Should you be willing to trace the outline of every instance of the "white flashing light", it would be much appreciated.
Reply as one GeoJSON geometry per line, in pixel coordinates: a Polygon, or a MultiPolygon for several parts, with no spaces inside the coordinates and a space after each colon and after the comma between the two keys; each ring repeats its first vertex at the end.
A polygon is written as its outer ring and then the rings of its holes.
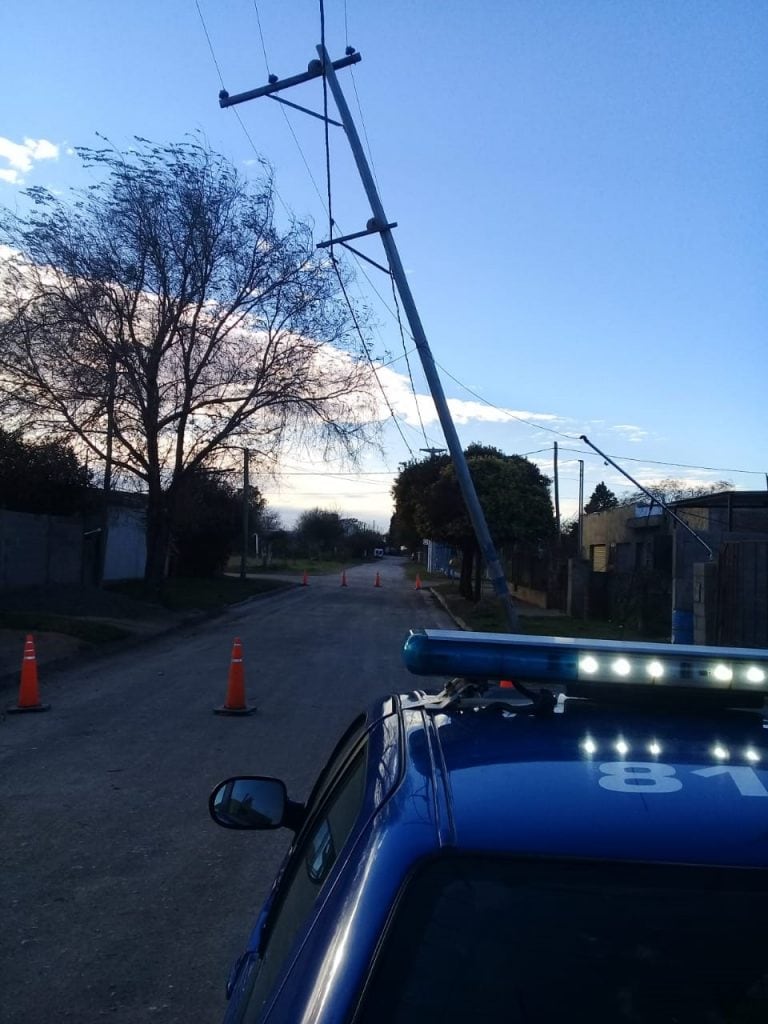
{"type": "Polygon", "coordinates": [[[729,757],[729,753],[727,749],[718,744],[713,748],[712,752],[713,756],[721,760],[728,759],[729,757]]]}
{"type": "Polygon", "coordinates": [[[751,762],[756,763],[760,761],[761,757],[759,753],[752,748],[750,748],[745,751],[745,758],[751,762]]]}
{"type": "Polygon", "coordinates": [[[595,754],[597,751],[597,745],[592,739],[588,737],[582,744],[582,748],[586,754],[591,755],[595,754]]]}
{"type": "Polygon", "coordinates": [[[565,687],[574,684],[572,695],[587,696],[591,687],[629,688],[680,691],[716,691],[725,700],[738,702],[739,693],[749,697],[749,705],[768,697],[768,651],[748,648],[732,648],[634,641],[614,641],[561,637],[537,637],[521,634],[466,633],[462,631],[427,629],[411,632],[404,649],[405,662],[410,671],[418,675],[495,680],[518,679],[522,682],[551,682],[565,687]]]}
{"type": "Polygon", "coordinates": [[[662,747],[658,742],[654,740],[649,744],[648,749],[649,753],[653,756],[660,756],[662,752],[662,747]]]}
{"type": "Polygon", "coordinates": [[[621,739],[616,742],[615,749],[622,757],[629,753],[630,748],[626,741],[621,739]]]}

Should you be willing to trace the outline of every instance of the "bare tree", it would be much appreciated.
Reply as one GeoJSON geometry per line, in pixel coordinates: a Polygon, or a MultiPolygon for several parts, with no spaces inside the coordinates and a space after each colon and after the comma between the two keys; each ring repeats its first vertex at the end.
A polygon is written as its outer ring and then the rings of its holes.
{"type": "Polygon", "coordinates": [[[112,148],[79,151],[86,165],[100,172],[97,181],[66,204],[44,189],[29,190],[34,203],[28,216],[0,215],[0,239],[13,251],[2,263],[0,302],[0,397],[9,413],[55,436],[74,438],[105,465],[105,473],[127,473],[140,480],[148,495],[147,579],[158,581],[164,572],[175,493],[184,475],[211,462],[225,445],[247,447],[270,466],[287,443],[319,444],[350,455],[369,439],[372,404],[369,369],[361,358],[349,308],[341,301],[337,275],[327,258],[316,255],[309,227],[293,220],[282,231],[274,222],[274,184],[265,166],[256,185],[247,183],[225,159],[196,142],[157,146],[139,138],[136,148],[124,155],[112,148]]]}

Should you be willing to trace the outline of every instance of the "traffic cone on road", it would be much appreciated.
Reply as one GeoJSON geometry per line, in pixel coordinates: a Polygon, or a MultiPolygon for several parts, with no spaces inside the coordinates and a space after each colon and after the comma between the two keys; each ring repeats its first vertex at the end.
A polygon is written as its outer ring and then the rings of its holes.
{"type": "Polygon", "coordinates": [[[44,711],[50,709],[50,705],[40,703],[36,656],[34,642],[32,635],[27,635],[24,650],[21,671],[18,704],[7,708],[8,713],[13,713],[29,711],[44,711]]]}
{"type": "Polygon", "coordinates": [[[304,570],[303,575],[302,582],[301,586],[308,586],[308,575],[306,570],[304,570]]]}
{"type": "Polygon", "coordinates": [[[346,576],[346,571],[342,569],[341,581],[340,586],[342,587],[346,587],[348,586],[346,576]]]}
{"type": "Polygon", "coordinates": [[[382,586],[380,578],[380,573],[378,572],[377,571],[375,580],[374,587],[378,588],[382,586]]]}
{"type": "Polygon", "coordinates": [[[420,577],[421,576],[417,573],[415,580],[415,590],[418,590],[417,591],[422,589],[422,583],[420,577]]]}
{"type": "Polygon", "coordinates": [[[234,638],[228,681],[227,693],[224,705],[214,709],[214,713],[228,715],[248,715],[256,711],[255,706],[246,706],[244,668],[241,642],[239,638],[234,638]]]}

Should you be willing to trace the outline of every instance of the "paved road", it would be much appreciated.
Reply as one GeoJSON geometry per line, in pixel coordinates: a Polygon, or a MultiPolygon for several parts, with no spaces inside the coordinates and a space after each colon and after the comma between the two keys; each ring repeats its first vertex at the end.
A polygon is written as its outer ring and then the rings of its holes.
{"type": "Polygon", "coordinates": [[[0,723],[0,1017],[2,1024],[49,1022],[217,1022],[224,1013],[223,984],[232,961],[239,952],[289,838],[286,831],[261,835],[219,830],[208,818],[205,800],[214,783],[231,773],[275,774],[285,779],[292,797],[303,799],[337,736],[361,706],[381,692],[413,688],[415,682],[400,665],[400,646],[410,626],[450,626],[433,599],[405,580],[399,560],[385,559],[380,565],[351,569],[345,590],[336,576],[311,578],[309,585],[232,610],[223,619],[155,641],[111,659],[72,667],[41,679],[43,698],[53,704],[50,713],[8,717],[0,723]],[[248,697],[260,710],[248,718],[219,717],[211,709],[223,701],[232,639],[239,634],[244,644],[248,697]],[[382,574],[382,588],[373,587],[376,568],[382,574]]]}

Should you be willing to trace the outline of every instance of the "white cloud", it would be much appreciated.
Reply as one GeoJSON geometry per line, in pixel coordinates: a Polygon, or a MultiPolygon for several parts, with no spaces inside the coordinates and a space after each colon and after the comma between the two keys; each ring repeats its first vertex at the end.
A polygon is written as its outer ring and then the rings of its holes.
{"type": "Polygon", "coordinates": [[[7,138],[0,136],[0,159],[6,160],[9,166],[5,168],[0,168],[0,179],[11,184],[23,184],[24,176],[32,169],[35,162],[43,160],[57,160],[59,156],[59,146],[45,139],[37,139],[25,138],[22,144],[16,143],[7,138]]]}
{"type": "Polygon", "coordinates": [[[649,437],[649,432],[636,425],[626,424],[612,425],[609,429],[614,432],[621,434],[625,440],[635,443],[640,443],[649,437]]]}
{"type": "MultiPolygon", "coordinates": [[[[435,424],[439,421],[431,395],[418,394],[418,409],[408,376],[386,367],[379,367],[378,377],[396,414],[410,426],[419,427],[419,410],[425,427],[435,424]]],[[[508,423],[512,420],[519,419],[534,422],[551,422],[561,419],[556,414],[535,412],[491,406],[479,401],[448,398],[447,402],[453,418],[457,424],[462,425],[472,422],[497,423],[508,423]]],[[[386,419],[390,414],[382,400],[380,410],[381,418],[386,419]]]]}

